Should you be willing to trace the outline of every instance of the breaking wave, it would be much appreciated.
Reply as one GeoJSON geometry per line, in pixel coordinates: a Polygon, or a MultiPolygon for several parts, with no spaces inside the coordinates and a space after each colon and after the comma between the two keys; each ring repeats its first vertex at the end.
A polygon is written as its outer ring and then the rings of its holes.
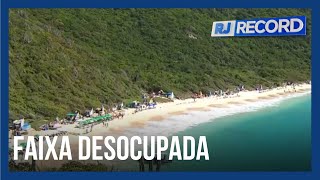
{"type": "Polygon", "coordinates": [[[236,114],[256,111],[267,107],[278,106],[282,101],[296,97],[298,97],[310,94],[312,92],[303,92],[305,93],[300,93],[288,95],[289,96],[280,97],[272,99],[266,99],[239,105],[240,104],[228,104],[228,107],[222,107],[216,108],[212,107],[209,111],[191,111],[186,114],[180,115],[173,115],[165,120],[159,121],[148,121],[143,128],[129,128],[124,131],[124,135],[129,136],[166,136],[168,137],[174,134],[196,126],[202,123],[213,121],[218,118],[219,118],[236,114]]]}

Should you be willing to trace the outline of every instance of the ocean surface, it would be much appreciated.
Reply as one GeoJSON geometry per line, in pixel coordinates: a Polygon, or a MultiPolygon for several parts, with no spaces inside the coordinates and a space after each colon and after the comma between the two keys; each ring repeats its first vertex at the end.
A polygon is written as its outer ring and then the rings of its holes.
{"type": "MultiPolygon", "coordinates": [[[[306,93],[269,100],[262,100],[258,102],[250,103],[243,105],[235,105],[225,108],[215,108],[206,112],[199,112],[193,111],[186,115],[175,116],[163,121],[148,123],[146,127],[142,128],[130,128],[126,133],[127,136],[134,135],[161,135],[170,136],[174,135],[181,136],[194,136],[192,137],[206,136],[210,156],[210,160],[203,160],[179,161],[174,159],[172,163],[168,163],[161,165],[160,171],[311,171],[311,93],[306,93]]],[[[125,169],[119,168],[121,170],[138,171],[138,162],[127,162],[125,169]]],[[[144,165],[147,172],[148,170],[148,165],[144,165]]]]}
{"type": "Polygon", "coordinates": [[[262,108],[256,111],[248,112],[220,118],[214,120],[174,134],[180,136],[190,135],[195,137],[206,136],[210,155],[210,161],[203,160],[199,161],[194,160],[190,161],[175,161],[170,164],[163,165],[160,171],[307,171],[311,170],[311,94],[287,99],[268,107],[262,108]]]}

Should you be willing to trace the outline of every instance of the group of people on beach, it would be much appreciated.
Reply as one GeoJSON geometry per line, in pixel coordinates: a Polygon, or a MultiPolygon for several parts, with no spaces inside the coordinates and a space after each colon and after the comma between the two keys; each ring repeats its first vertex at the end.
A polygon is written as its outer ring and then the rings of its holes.
{"type": "MultiPolygon", "coordinates": [[[[94,117],[101,116],[107,114],[111,114],[111,120],[116,119],[120,119],[124,118],[126,110],[123,109],[128,108],[133,108],[135,109],[134,113],[145,110],[155,108],[157,104],[155,100],[156,97],[172,99],[175,98],[173,92],[167,93],[160,89],[157,93],[152,92],[148,94],[142,94],[142,104],[138,101],[134,101],[130,104],[126,105],[122,102],[115,105],[107,109],[105,109],[103,105],[99,108],[88,110],[81,114],[80,111],[76,111],[73,113],[68,113],[66,117],[60,120],[58,117],[52,122],[47,123],[40,126],[39,129],[45,131],[50,130],[54,130],[64,125],[76,123],[79,120],[83,120],[94,117]]],[[[219,98],[225,98],[238,97],[240,91],[248,91],[242,83],[234,88],[234,90],[227,89],[224,91],[220,89],[212,92],[210,91],[204,93],[201,91],[195,93],[191,96],[194,102],[195,102],[197,98],[202,98],[209,97],[213,96],[219,98]]],[[[97,122],[92,122],[83,127],[86,129],[86,133],[92,132],[93,127],[98,124],[102,123],[102,126],[109,127],[108,121],[101,121],[97,122]]],[[[276,85],[277,89],[280,88],[284,88],[284,92],[291,91],[287,89],[288,86],[292,87],[295,92],[295,88],[298,84],[291,82],[286,82],[281,85],[276,85]]],[[[271,88],[265,88],[261,85],[259,85],[254,89],[260,93],[273,89],[273,85],[271,88]]],[[[21,135],[21,129],[13,128],[11,134],[14,135],[21,135]]]]}

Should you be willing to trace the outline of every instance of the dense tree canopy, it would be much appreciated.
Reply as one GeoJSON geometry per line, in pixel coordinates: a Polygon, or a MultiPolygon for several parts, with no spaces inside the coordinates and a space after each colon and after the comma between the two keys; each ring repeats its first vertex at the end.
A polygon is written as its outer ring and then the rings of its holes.
{"type": "Polygon", "coordinates": [[[9,74],[10,80],[9,96],[10,118],[16,118],[19,114],[34,119],[46,117],[46,118],[64,115],[68,111],[76,109],[83,110],[89,107],[98,107],[101,103],[108,104],[140,97],[141,93],[160,89],[173,91],[180,96],[186,96],[193,92],[200,90],[204,91],[229,88],[241,84],[245,84],[247,88],[252,88],[259,84],[269,86],[286,81],[304,81],[310,79],[311,59],[311,11],[307,9],[11,9],[9,21],[10,40],[9,45],[9,74]],[[210,38],[212,22],[221,20],[246,19],[261,17],[277,17],[306,14],[308,23],[307,36],[293,37],[242,37],[210,38]]]}

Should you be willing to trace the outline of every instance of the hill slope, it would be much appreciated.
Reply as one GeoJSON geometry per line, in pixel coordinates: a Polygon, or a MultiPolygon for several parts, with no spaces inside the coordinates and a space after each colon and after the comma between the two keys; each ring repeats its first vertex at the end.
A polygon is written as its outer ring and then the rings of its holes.
{"type": "Polygon", "coordinates": [[[204,90],[224,89],[243,83],[248,87],[253,87],[258,84],[271,85],[288,80],[295,81],[302,81],[310,79],[311,54],[311,12],[306,9],[11,9],[10,14],[10,42],[9,46],[10,80],[9,98],[10,118],[15,118],[20,114],[32,119],[60,116],[71,110],[98,106],[102,103],[109,104],[125,99],[140,97],[141,92],[161,89],[166,90],[173,90],[176,94],[183,96],[195,91],[204,90]],[[266,17],[290,16],[291,15],[307,15],[308,30],[308,37],[265,37],[235,38],[210,38],[212,21],[266,17]]]}

